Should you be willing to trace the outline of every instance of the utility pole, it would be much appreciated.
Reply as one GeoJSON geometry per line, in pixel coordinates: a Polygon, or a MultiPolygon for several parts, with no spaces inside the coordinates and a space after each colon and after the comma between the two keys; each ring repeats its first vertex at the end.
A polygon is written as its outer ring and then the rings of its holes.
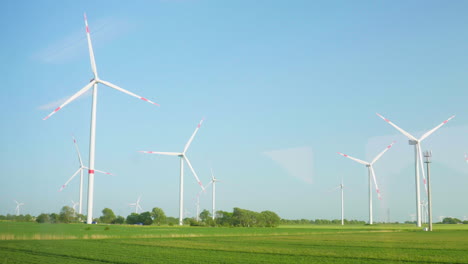
{"type": "Polygon", "coordinates": [[[425,161],[427,169],[427,178],[428,198],[428,205],[429,231],[432,231],[432,207],[431,194],[430,175],[430,165],[431,161],[432,151],[425,151],[424,153],[425,161]]]}

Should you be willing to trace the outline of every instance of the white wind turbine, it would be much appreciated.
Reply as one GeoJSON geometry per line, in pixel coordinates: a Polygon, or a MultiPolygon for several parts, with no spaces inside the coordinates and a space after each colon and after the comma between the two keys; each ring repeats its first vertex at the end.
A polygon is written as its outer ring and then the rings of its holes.
{"type": "MultiPolygon", "coordinates": [[[[77,154],[80,165],[79,169],[69,178],[65,184],[63,184],[59,190],[60,193],[78,173],[80,173],[80,177],[79,196],[79,202],[76,204],[79,204],[79,214],[82,214],[82,207],[83,187],[83,174],[84,170],[90,169],[88,167],[84,166],[77,143],[75,138],[73,136],[73,139],[77,154]]],[[[111,173],[98,170],[94,169],[96,170],[93,171],[109,175],[113,175],[111,173]]]]}
{"type": "Polygon", "coordinates": [[[132,207],[135,207],[135,213],[139,214],[138,213],[138,210],[144,211],[143,210],[141,206],[140,207],[141,196],[142,195],[140,195],[137,200],[136,203],[132,203],[128,204],[132,207]]]}
{"type": "Polygon", "coordinates": [[[419,176],[420,170],[422,176],[424,185],[427,193],[425,173],[423,165],[423,160],[421,146],[421,142],[441,127],[453,118],[455,117],[455,114],[437,126],[430,130],[424,134],[418,139],[409,133],[399,127],[386,118],[381,115],[377,113],[378,116],[395,128],[399,131],[409,139],[409,144],[414,145],[415,153],[415,174],[416,196],[416,206],[417,226],[421,228],[421,218],[420,195],[420,187],[419,176]]]}
{"type": "Polygon", "coordinates": [[[214,221],[215,217],[215,202],[216,182],[220,182],[219,180],[215,178],[212,168],[211,170],[211,181],[206,185],[205,189],[209,187],[212,183],[213,187],[212,192],[212,218],[214,221]]]}
{"type": "Polygon", "coordinates": [[[88,180],[88,197],[87,220],[87,224],[91,224],[93,220],[93,203],[95,163],[95,143],[96,121],[96,113],[97,99],[98,85],[99,83],[147,102],[157,105],[157,104],[147,99],[137,95],[107,81],[101,80],[98,76],[91,40],[90,33],[87,21],[86,14],[84,16],[89,53],[90,57],[91,67],[94,77],[91,81],[80,90],[68,99],[47,116],[43,120],[47,119],[58,111],[93,87],[91,118],[90,135],[89,159],[88,180]]]}
{"type": "Polygon", "coordinates": [[[72,207],[75,212],[76,212],[76,206],[79,205],[79,202],[75,202],[72,200],[71,199],[72,205],[72,207]]]}
{"type": "Polygon", "coordinates": [[[341,191],[341,225],[344,225],[344,189],[343,180],[342,178],[340,185],[339,185],[333,190],[340,189],[341,191]]]}
{"type": "Polygon", "coordinates": [[[24,205],[24,203],[20,203],[15,200],[13,201],[16,203],[16,207],[15,210],[16,216],[19,216],[20,214],[20,207],[24,205]]]}
{"type": "Polygon", "coordinates": [[[204,188],[196,173],[191,164],[186,154],[186,153],[196,134],[203,123],[203,118],[197,126],[195,130],[189,140],[186,144],[182,152],[166,152],[144,151],[139,152],[150,154],[156,154],[172,156],[178,156],[180,159],[180,189],[179,212],[179,225],[183,225],[183,195],[184,173],[184,159],[187,164],[191,170],[196,180],[202,189],[203,191],[204,188]]]}
{"type": "Polygon", "coordinates": [[[369,224],[373,224],[372,200],[372,177],[373,179],[376,191],[378,195],[378,197],[381,201],[381,196],[380,191],[378,187],[373,166],[374,163],[389,149],[390,149],[395,142],[393,142],[389,145],[370,162],[363,161],[356,158],[351,157],[345,154],[338,152],[338,154],[351,159],[361,164],[365,165],[368,169],[368,174],[369,196],[369,224]]]}

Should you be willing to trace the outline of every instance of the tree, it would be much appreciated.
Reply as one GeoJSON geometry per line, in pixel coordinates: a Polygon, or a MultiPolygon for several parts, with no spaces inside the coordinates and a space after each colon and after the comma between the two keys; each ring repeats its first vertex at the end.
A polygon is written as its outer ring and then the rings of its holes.
{"type": "Polygon", "coordinates": [[[161,208],[156,207],[152,209],[151,215],[153,218],[154,222],[158,225],[160,225],[162,223],[166,223],[166,216],[164,212],[161,208]]]}
{"type": "Polygon", "coordinates": [[[280,222],[280,218],[275,212],[269,211],[264,211],[260,213],[260,215],[262,219],[262,221],[265,227],[276,227],[278,226],[280,222]]]}
{"type": "Polygon", "coordinates": [[[64,206],[61,211],[59,215],[59,218],[60,222],[66,223],[70,223],[74,221],[75,220],[74,213],[75,215],[74,209],[68,206],[64,206]]]}
{"type": "Polygon", "coordinates": [[[112,222],[112,224],[123,224],[125,222],[125,218],[121,216],[117,216],[112,222]]]}
{"type": "Polygon", "coordinates": [[[126,223],[131,225],[133,224],[137,224],[139,221],[139,214],[135,213],[131,213],[126,219],[126,223]]]}
{"type": "Polygon", "coordinates": [[[144,212],[139,215],[139,222],[142,223],[144,224],[142,225],[151,225],[153,222],[153,218],[152,220],[151,213],[149,212],[144,212]]]}
{"type": "Polygon", "coordinates": [[[208,210],[204,209],[200,214],[199,216],[201,221],[204,222],[205,222],[209,219],[211,218],[211,214],[208,210]]]}
{"type": "Polygon", "coordinates": [[[445,224],[457,224],[462,223],[462,221],[456,218],[447,217],[443,219],[442,223],[445,224]]]}
{"type": "Polygon", "coordinates": [[[40,214],[36,219],[36,222],[39,223],[50,223],[50,218],[48,214],[45,214],[44,213],[40,214]]]}
{"type": "Polygon", "coordinates": [[[224,211],[217,211],[216,213],[216,217],[215,219],[218,225],[223,226],[232,226],[232,217],[233,213],[228,212],[224,211]]]}
{"type": "Polygon", "coordinates": [[[99,218],[100,222],[105,223],[112,223],[116,218],[116,217],[113,211],[109,208],[104,208],[102,211],[102,216],[99,218]]]}

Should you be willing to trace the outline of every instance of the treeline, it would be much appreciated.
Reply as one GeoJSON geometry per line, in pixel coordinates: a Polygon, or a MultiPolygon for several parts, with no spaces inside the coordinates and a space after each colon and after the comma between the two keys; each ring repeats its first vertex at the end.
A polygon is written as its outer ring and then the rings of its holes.
{"type": "MultiPolygon", "coordinates": [[[[341,219],[332,219],[334,220],[322,219],[311,220],[305,219],[293,220],[285,219],[281,219],[281,224],[286,225],[306,225],[313,224],[320,225],[341,224],[341,219]]],[[[367,223],[365,221],[355,220],[350,220],[344,219],[344,223],[345,225],[356,224],[363,225],[367,223]]]]}
{"type": "MultiPolygon", "coordinates": [[[[281,221],[280,217],[275,212],[267,211],[257,212],[239,208],[234,208],[232,212],[222,211],[217,211],[213,220],[212,215],[208,210],[203,210],[197,218],[186,218],[182,221],[185,225],[196,226],[208,226],[239,227],[277,227],[281,221]]],[[[98,218],[93,219],[93,223],[116,224],[145,225],[178,225],[178,218],[172,217],[167,217],[162,209],[155,207],[151,211],[140,213],[132,213],[126,217],[120,216],[116,216],[110,208],[106,208],[102,210],[102,216],[98,218]]],[[[48,214],[41,214],[35,218],[32,218],[28,221],[35,221],[39,223],[76,223],[85,222],[86,216],[78,214],[70,206],[64,206],[61,210],[59,214],[54,213],[48,214]]]]}

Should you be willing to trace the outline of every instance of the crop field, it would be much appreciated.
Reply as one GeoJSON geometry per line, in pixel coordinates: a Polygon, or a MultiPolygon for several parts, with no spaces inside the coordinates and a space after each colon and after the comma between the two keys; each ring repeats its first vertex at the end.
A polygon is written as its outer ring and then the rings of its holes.
{"type": "Polygon", "coordinates": [[[47,224],[0,222],[0,263],[468,263],[468,225],[435,225],[435,232],[424,232],[411,225],[337,226],[281,226],[277,228],[231,228],[135,226],[67,224],[47,224]]]}

